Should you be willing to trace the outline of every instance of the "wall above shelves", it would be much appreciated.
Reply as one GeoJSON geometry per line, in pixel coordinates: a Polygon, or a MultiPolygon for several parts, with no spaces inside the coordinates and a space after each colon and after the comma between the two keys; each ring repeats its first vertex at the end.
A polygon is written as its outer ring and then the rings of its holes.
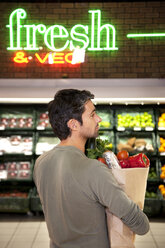
{"type": "Polygon", "coordinates": [[[99,78],[95,79],[0,79],[0,103],[48,103],[54,96],[57,91],[64,88],[70,88],[85,89],[90,91],[95,94],[95,98],[94,102],[100,104],[143,104],[164,104],[165,102],[164,92],[165,86],[165,79],[106,79],[99,78]]]}

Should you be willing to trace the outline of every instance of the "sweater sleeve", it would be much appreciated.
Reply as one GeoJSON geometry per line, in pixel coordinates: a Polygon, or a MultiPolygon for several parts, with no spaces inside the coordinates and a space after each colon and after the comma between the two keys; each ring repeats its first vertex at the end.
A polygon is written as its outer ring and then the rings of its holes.
{"type": "Polygon", "coordinates": [[[147,217],[139,207],[130,199],[119,185],[113,175],[110,169],[108,169],[103,165],[99,165],[102,163],[96,162],[100,164],[97,165],[95,169],[95,173],[96,174],[92,175],[91,184],[92,190],[95,196],[95,199],[101,203],[104,206],[108,208],[110,212],[120,218],[123,222],[126,225],[134,232],[137,234],[142,235],[148,232],[149,230],[149,221],[147,217]]]}

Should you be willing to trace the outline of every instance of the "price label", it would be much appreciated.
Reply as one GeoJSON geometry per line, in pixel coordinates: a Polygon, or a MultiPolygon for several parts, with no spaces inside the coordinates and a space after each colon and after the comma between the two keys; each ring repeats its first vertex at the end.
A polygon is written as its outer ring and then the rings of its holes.
{"type": "Polygon", "coordinates": [[[134,131],[141,131],[141,127],[134,127],[134,131]]]}
{"type": "Polygon", "coordinates": [[[163,130],[164,132],[165,128],[165,127],[158,127],[158,130],[163,130]]]}
{"type": "Polygon", "coordinates": [[[160,154],[161,156],[165,156],[165,152],[161,152],[160,154]]]}
{"type": "Polygon", "coordinates": [[[45,130],[45,127],[41,126],[37,126],[37,130],[45,130]]]}
{"type": "Polygon", "coordinates": [[[26,151],[25,150],[24,155],[32,155],[32,152],[30,151],[26,151]]]}
{"type": "Polygon", "coordinates": [[[151,127],[146,127],[145,130],[148,131],[153,131],[153,128],[151,127]]]}
{"type": "Polygon", "coordinates": [[[118,127],[117,130],[120,131],[125,131],[125,128],[123,127],[118,127]]]}
{"type": "Polygon", "coordinates": [[[5,130],[5,126],[0,126],[0,130],[5,130]]]}
{"type": "Polygon", "coordinates": [[[0,179],[7,179],[7,171],[6,170],[2,170],[1,172],[0,170],[0,179]]]}

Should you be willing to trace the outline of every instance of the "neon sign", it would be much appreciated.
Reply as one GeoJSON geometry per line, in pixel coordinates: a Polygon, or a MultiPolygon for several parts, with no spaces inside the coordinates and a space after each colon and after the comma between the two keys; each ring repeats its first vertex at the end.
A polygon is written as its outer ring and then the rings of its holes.
{"type": "MultiPolygon", "coordinates": [[[[41,64],[63,64],[67,63],[70,64],[77,64],[82,62],[80,61],[78,62],[75,57],[74,62],[74,63],[73,62],[73,53],[64,53],[60,52],[56,53],[49,52],[51,53],[41,54],[35,53],[35,57],[36,61],[40,63],[41,64]]],[[[15,63],[21,64],[25,63],[25,64],[29,63],[32,59],[32,57],[31,56],[27,57],[25,53],[26,52],[20,51],[22,52],[17,52],[14,57],[13,60],[15,63]]]]}
{"type": "Polygon", "coordinates": [[[144,34],[127,34],[127,37],[130,38],[136,38],[151,37],[165,37],[165,33],[148,33],[144,34]]]}
{"type": "Polygon", "coordinates": [[[10,29],[9,30],[10,46],[6,48],[9,50],[20,50],[35,51],[39,50],[40,45],[39,44],[40,41],[45,44],[47,48],[54,52],[61,52],[67,49],[72,51],[78,46],[82,49],[92,51],[117,50],[115,37],[116,35],[116,31],[113,25],[107,24],[102,25],[101,20],[101,10],[89,10],[88,12],[91,17],[91,25],[86,25],[78,24],[73,26],[69,32],[64,26],[56,24],[48,27],[43,24],[24,24],[27,14],[25,10],[20,8],[13,11],[10,15],[9,20],[9,24],[5,26],[10,29]]]}

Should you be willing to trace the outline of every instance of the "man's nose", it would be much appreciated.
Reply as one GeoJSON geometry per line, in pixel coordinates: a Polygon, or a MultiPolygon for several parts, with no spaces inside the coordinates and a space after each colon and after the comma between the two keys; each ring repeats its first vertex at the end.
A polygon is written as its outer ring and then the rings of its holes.
{"type": "Polygon", "coordinates": [[[98,123],[102,121],[102,118],[101,117],[97,115],[97,121],[98,123]]]}

